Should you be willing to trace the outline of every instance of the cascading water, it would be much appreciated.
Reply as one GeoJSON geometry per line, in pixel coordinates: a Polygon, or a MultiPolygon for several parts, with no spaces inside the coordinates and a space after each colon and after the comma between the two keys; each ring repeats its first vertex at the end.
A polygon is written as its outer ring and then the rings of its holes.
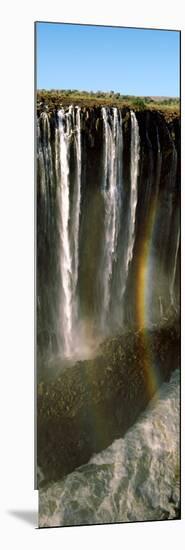
{"type": "Polygon", "coordinates": [[[56,154],[57,179],[59,184],[58,189],[59,221],[60,249],[60,271],[61,275],[60,296],[60,302],[58,324],[58,338],[63,352],[65,356],[70,356],[73,352],[73,331],[74,325],[77,315],[77,288],[78,276],[79,254],[79,230],[80,212],[81,190],[81,133],[80,108],[77,108],[75,124],[75,111],[72,105],[66,113],[63,108],[58,113],[58,122],[56,154]],[[76,156],[76,173],[72,205],[72,209],[70,202],[70,151],[72,138],[74,138],[74,144],[76,156]],[[71,220],[72,231],[70,232],[69,225],[71,220]]]}
{"type": "Polygon", "coordinates": [[[108,324],[108,316],[110,312],[111,289],[113,270],[113,265],[116,258],[117,246],[120,218],[121,196],[122,161],[123,138],[122,135],[122,121],[121,114],[115,107],[113,110],[113,117],[110,117],[109,110],[103,107],[102,112],[104,128],[104,172],[103,177],[102,192],[104,200],[105,209],[104,226],[104,234],[102,260],[101,264],[102,296],[100,319],[100,326],[105,335],[106,329],[106,324],[108,324]]]}
{"type": "Polygon", "coordinates": [[[69,196],[69,147],[71,135],[71,108],[65,117],[64,109],[58,112],[59,126],[59,153],[60,165],[59,188],[59,203],[60,207],[59,218],[59,229],[61,250],[60,253],[61,285],[60,303],[59,324],[59,339],[61,334],[61,325],[63,329],[62,334],[64,341],[63,346],[65,355],[69,355],[71,349],[72,335],[72,263],[71,250],[69,236],[70,201],[69,196]]]}
{"type": "Polygon", "coordinates": [[[39,123],[37,126],[37,147],[38,167],[40,175],[41,189],[44,205],[44,213],[45,221],[44,226],[45,231],[49,231],[49,225],[51,221],[51,210],[50,191],[53,185],[54,176],[53,173],[53,164],[51,146],[51,142],[50,125],[47,113],[43,112],[41,116],[42,125],[43,143],[43,147],[41,144],[41,132],[39,123]]]}
{"type": "Polygon", "coordinates": [[[145,296],[147,303],[145,321],[152,323],[165,314],[171,304],[176,307],[177,284],[175,284],[178,260],[179,225],[177,196],[177,166],[178,158],[174,136],[164,120],[155,118],[150,126],[148,118],[143,119],[141,113],[125,112],[117,108],[102,107],[98,110],[88,110],[77,106],[62,107],[57,113],[41,112],[38,121],[38,212],[39,242],[38,277],[39,331],[42,354],[48,349],[62,356],[75,356],[76,350],[83,350],[83,326],[93,327],[93,337],[102,338],[123,329],[123,323],[134,323],[136,314],[135,297],[137,293],[139,257],[142,246],[146,244],[146,253],[142,260],[149,263],[142,266],[143,272],[151,273],[152,284],[145,285],[145,296]],[[168,251],[169,241],[173,240],[170,261],[168,251]],[[170,153],[170,164],[165,149],[166,143],[170,153]]]}
{"type": "Polygon", "coordinates": [[[131,110],[131,180],[130,203],[130,215],[129,232],[128,245],[126,259],[126,276],[127,278],[129,264],[132,260],[134,244],[135,236],[135,221],[136,217],[137,195],[137,181],[138,177],[139,157],[139,129],[137,119],[135,113],[131,110]]]}
{"type": "Polygon", "coordinates": [[[76,162],[77,167],[76,176],[75,186],[73,199],[72,222],[72,229],[73,251],[74,249],[73,258],[73,301],[74,309],[73,316],[75,320],[77,316],[77,285],[78,279],[79,257],[79,236],[80,216],[81,194],[81,124],[80,109],[81,108],[77,107],[76,119],[75,140],[76,162]]]}
{"type": "Polygon", "coordinates": [[[128,235],[127,246],[125,252],[124,264],[123,269],[124,276],[122,277],[121,294],[121,298],[123,298],[126,286],[126,283],[128,275],[129,266],[132,260],[134,246],[135,236],[135,228],[136,212],[138,191],[137,186],[138,181],[139,159],[140,140],[139,135],[139,128],[137,120],[135,113],[131,110],[131,150],[130,173],[130,203],[129,208],[128,231],[128,235]]]}
{"type": "MultiPolygon", "coordinates": [[[[147,326],[151,326],[154,315],[154,306],[156,311],[156,316],[162,318],[163,314],[163,306],[159,289],[159,271],[157,274],[158,267],[158,263],[156,263],[155,238],[157,219],[157,203],[159,196],[159,190],[161,174],[162,160],[160,141],[159,137],[158,128],[156,128],[156,135],[157,147],[156,162],[155,164],[153,158],[150,159],[150,165],[153,166],[152,177],[155,182],[155,187],[149,191],[149,195],[148,199],[150,199],[149,205],[149,215],[150,235],[147,233],[146,238],[150,239],[150,245],[148,266],[146,279],[145,298],[145,303],[147,304],[146,313],[146,322],[147,326]]],[[[152,155],[150,152],[150,158],[152,155]]]]}

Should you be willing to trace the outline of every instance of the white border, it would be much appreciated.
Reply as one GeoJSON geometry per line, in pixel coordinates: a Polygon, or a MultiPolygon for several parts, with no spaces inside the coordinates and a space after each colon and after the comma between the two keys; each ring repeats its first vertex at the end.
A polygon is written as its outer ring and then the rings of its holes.
{"type": "MultiPolygon", "coordinates": [[[[8,548],[17,545],[20,549],[49,548],[56,542],[76,548],[94,548],[95,543],[101,548],[123,547],[149,549],[182,547],[185,520],[177,521],[150,523],[42,530],[35,530],[34,526],[9,513],[14,510],[37,511],[37,492],[33,492],[34,474],[33,450],[34,404],[33,396],[34,378],[33,360],[34,356],[33,342],[34,302],[34,196],[33,181],[34,177],[33,112],[33,77],[34,71],[33,60],[33,21],[40,20],[161,28],[181,29],[184,35],[183,3],[179,0],[172,4],[158,0],[152,3],[147,1],[131,2],[124,3],[116,0],[108,5],[107,0],[94,0],[90,3],[84,0],[63,2],[55,0],[34,0],[30,3],[18,0],[14,3],[7,0],[3,7],[1,17],[1,101],[0,105],[1,173],[0,218],[1,255],[0,282],[1,297],[0,301],[1,337],[1,412],[1,489],[0,493],[1,521],[0,538],[4,537],[4,547],[8,548]]],[[[184,211],[184,197],[182,191],[182,222],[184,211]]],[[[183,284],[184,266],[182,261],[182,286],[183,284]]],[[[182,421],[185,413],[182,401],[182,421]]],[[[184,442],[182,436],[182,449],[184,458],[184,442]]],[[[182,248],[184,240],[184,223],[183,225],[182,248]]],[[[185,377],[182,376],[182,388],[185,383],[185,377]]],[[[182,473],[184,477],[182,460],[182,473]]]]}

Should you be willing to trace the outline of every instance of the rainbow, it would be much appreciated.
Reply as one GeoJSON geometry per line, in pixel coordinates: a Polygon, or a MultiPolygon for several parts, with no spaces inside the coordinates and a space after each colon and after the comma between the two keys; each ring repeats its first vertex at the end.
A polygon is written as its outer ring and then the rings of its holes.
{"type": "Polygon", "coordinates": [[[158,207],[157,193],[151,200],[146,224],[145,225],[139,251],[136,278],[136,289],[135,293],[136,303],[136,324],[137,328],[141,333],[142,347],[144,351],[143,363],[145,375],[145,379],[148,395],[151,398],[157,390],[160,384],[159,377],[157,373],[157,367],[151,345],[151,338],[147,328],[150,311],[150,302],[149,297],[151,293],[150,289],[151,285],[151,275],[152,277],[151,268],[151,247],[155,230],[158,207]]]}

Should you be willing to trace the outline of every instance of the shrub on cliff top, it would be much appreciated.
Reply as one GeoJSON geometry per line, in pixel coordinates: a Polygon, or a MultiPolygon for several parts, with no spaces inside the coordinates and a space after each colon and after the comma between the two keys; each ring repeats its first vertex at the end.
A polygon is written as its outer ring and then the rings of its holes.
{"type": "Polygon", "coordinates": [[[140,109],[145,109],[145,101],[142,99],[138,97],[139,98],[135,98],[133,101],[133,104],[134,106],[139,108],[140,109]]]}

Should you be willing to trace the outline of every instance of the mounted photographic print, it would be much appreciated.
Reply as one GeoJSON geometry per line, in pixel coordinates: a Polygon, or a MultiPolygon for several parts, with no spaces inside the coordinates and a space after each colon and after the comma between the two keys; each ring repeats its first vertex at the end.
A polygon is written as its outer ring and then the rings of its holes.
{"type": "Polygon", "coordinates": [[[37,152],[36,197],[36,235],[37,371],[36,375],[37,395],[36,428],[37,436],[37,487],[39,491],[39,527],[73,526],[180,519],[180,149],[180,31],[37,22],[35,26],[36,42],[36,142],[37,152]]]}

